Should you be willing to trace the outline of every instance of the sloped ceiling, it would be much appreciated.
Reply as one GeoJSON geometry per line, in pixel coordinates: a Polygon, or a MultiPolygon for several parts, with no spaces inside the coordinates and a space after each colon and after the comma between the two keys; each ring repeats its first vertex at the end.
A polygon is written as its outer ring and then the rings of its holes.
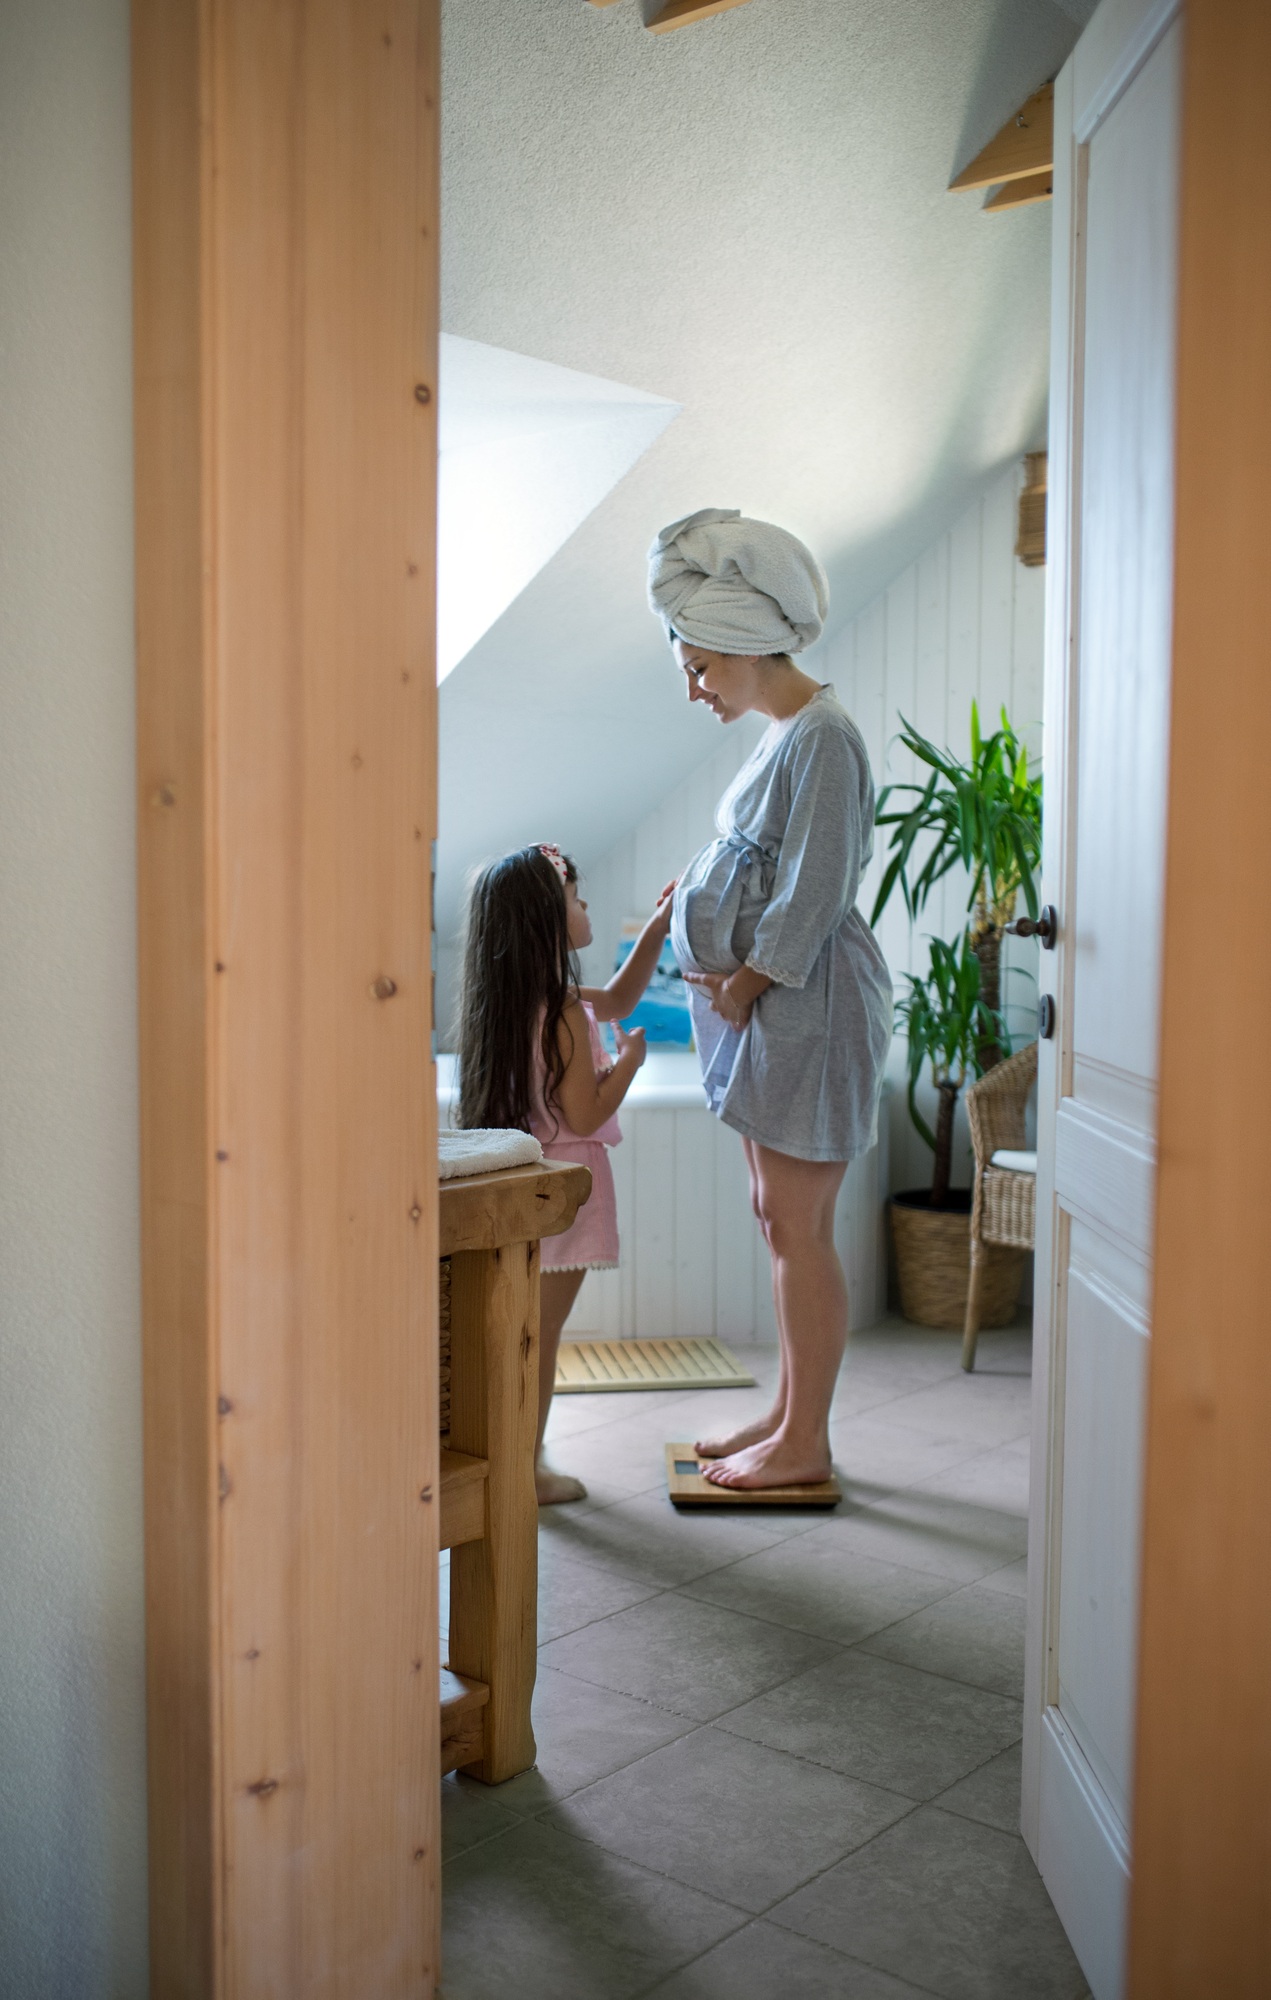
{"type": "Polygon", "coordinates": [[[438,596],[437,616],[438,680],[445,678],[679,412],[675,404],[593,376],[443,332],[440,341],[438,596]]]}
{"type": "Polygon", "coordinates": [[[444,10],[443,325],[448,332],[616,381],[682,405],[682,413],[479,641],[441,687],[440,931],[453,930],[466,868],[511,845],[543,837],[594,860],[713,747],[714,718],[688,706],[644,598],[644,550],[662,523],[705,505],[733,506],[791,527],[818,551],[832,580],[831,629],[854,615],[1006,461],[1045,440],[1050,207],[987,218],[977,195],[949,196],[947,181],[1064,60],[1091,5],[1079,0],[757,0],[664,37],[643,30],[639,0],[594,9],[582,0],[448,0],[444,10]]]}

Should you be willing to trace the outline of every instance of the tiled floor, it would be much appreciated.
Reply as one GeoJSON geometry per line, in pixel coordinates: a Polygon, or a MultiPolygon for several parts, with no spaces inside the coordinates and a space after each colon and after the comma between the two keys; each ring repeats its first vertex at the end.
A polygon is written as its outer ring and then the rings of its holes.
{"type": "MultiPolygon", "coordinates": [[[[550,1435],[554,1462],[589,1483],[589,1503],[542,1515],[537,1769],[493,1790],[457,1777],[444,1781],[445,2000],[1024,2000],[1079,2000],[1087,1986],[1017,1831],[1028,1465],[1028,1346],[1025,1332],[983,1336],[976,1375],[961,1374],[957,1340],[892,1321],[852,1340],[832,1427],[847,1498],[836,1513],[677,1515],[664,1497],[661,1447],[763,1405],[763,1391],[568,1397],[556,1403],[550,1435]]],[[[764,1382],[776,1357],[755,1349],[746,1358],[764,1382]]]]}

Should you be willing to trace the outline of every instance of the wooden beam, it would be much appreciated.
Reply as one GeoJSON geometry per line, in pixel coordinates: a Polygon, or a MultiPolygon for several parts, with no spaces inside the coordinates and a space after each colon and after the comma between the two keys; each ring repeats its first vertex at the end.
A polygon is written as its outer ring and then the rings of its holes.
{"type": "Polygon", "coordinates": [[[429,856],[435,816],[434,505],[436,455],[438,0],[216,0],[133,0],[134,244],[142,1186],[152,1993],[196,2000],[428,2000],[438,1968],[437,1289],[434,1072],[429,1060],[429,856]]]}
{"type": "Polygon", "coordinates": [[[1030,98],[1002,128],[995,137],[950,184],[950,191],[964,191],[1038,175],[1053,168],[1053,84],[1048,83],[1030,98]]]}
{"type": "Polygon", "coordinates": [[[1271,455],[1271,265],[1267,255],[1266,189],[1271,178],[1271,128],[1265,110],[1271,70],[1271,11],[1264,0],[1197,0],[1186,8],[1183,39],[1173,668],[1162,982],[1159,1167],[1149,1383],[1128,1989],[1131,2000],[1252,2000],[1271,1991],[1271,1707],[1266,1694],[1271,1642],[1271,1342],[1266,1338],[1271,1256],[1265,1197],[1271,1082],[1256,1026],[1271,980],[1271,933],[1258,917],[1267,877],[1267,743],[1271,730],[1271,570],[1265,551],[1266,468],[1271,455]],[[1222,940],[1223,996],[1218,1006],[1203,940],[1222,940]]]}
{"type": "Polygon", "coordinates": [[[645,21],[646,28],[656,34],[661,34],[724,12],[743,4],[746,0],[662,0],[656,12],[645,21]]]}
{"type": "Polygon", "coordinates": [[[985,212],[998,212],[1043,202],[1053,197],[1053,170],[1049,168],[1043,172],[1009,181],[996,189],[983,204],[985,212]]]}

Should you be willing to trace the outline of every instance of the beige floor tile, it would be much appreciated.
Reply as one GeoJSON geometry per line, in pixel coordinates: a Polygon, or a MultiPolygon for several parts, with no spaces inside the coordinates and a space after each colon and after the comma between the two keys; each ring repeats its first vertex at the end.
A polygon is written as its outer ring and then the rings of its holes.
{"type": "Polygon", "coordinates": [[[831,1420],[831,1435],[836,1465],[847,1477],[889,1491],[934,1477],[983,1452],[978,1442],[959,1436],[947,1437],[890,1420],[886,1406],[883,1410],[831,1420]]]}
{"type": "Polygon", "coordinates": [[[576,1794],[549,1816],[551,1824],[756,1914],[911,1810],[909,1800],[724,1732],[704,1728],[576,1794]]]}
{"type": "Polygon", "coordinates": [[[875,1560],[844,1546],[840,1538],[814,1531],[732,1564],[681,1587],[683,1594],[704,1599],[751,1616],[847,1645],[893,1624],[948,1593],[955,1586],[945,1577],[875,1560]]]}
{"type": "Polygon", "coordinates": [[[1000,1591],[1009,1595],[1025,1598],[1027,1594],[1027,1555],[1000,1569],[989,1573],[980,1579],[983,1588],[1000,1591]]]}
{"type": "Polygon", "coordinates": [[[990,1509],[944,1500],[911,1488],[887,1494],[863,1510],[835,1512],[815,1532],[872,1558],[947,1576],[955,1582],[972,1582],[1002,1569],[1027,1551],[1027,1521],[990,1509]]]}
{"type": "Polygon", "coordinates": [[[1020,1737],[1022,1712],[1018,1702],[852,1649],[718,1717],[718,1726],[917,1800],[931,1799],[1020,1737]]]}
{"type": "Polygon", "coordinates": [[[622,1573],[670,1588],[816,1525],[824,1517],[811,1513],[750,1509],[677,1513],[663,1493],[654,1493],[589,1512],[563,1508],[540,1511],[540,1543],[582,1562],[615,1568],[622,1573]]]}
{"type": "Polygon", "coordinates": [[[669,1593],[586,1627],[541,1649],[540,1661],[569,1675],[656,1705],[702,1723],[797,1675],[813,1663],[831,1657],[835,1649],[821,1640],[674,1593],[669,1593]]]}
{"type": "Polygon", "coordinates": [[[534,1820],[462,1854],[444,1868],[442,1994],[449,2000],[632,2000],[678,1966],[691,1961],[738,1926],[736,1909],[534,1820]]]}
{"type": "Polygon", "coordinates": [[[990,1508],[1026,1519],[1029,1511],[1029,1460],[1026,1453],[1008,1444],[960,1460],[912,1482],[915,1489],[941,1498],[990,1508]]]}
{"type": "Polygon", "coordinates": [[[887,1407],[887,1420],[947,1437],[964,1437],[987,1448],[1027,1437],[1031,1427],[1031,1385],[1027,1376],[966,1374],[959,1370],[953,1378],[896,1398],[887,1407]]]}
{"type": "Polygon", "coordinates": [[[1025,1607],[1021,1599],[969,1584],[862,1641],[861,1650],[996,1693],[1023,1700],[1025,1607]]]}
{"type": "Polygon", "coordinates": [[[549,1546],[540,1550],[538,1601],[538,1630],[540,1646],[656,1594],[658,1587],[645,1581],[628,1578],[613,1570],[577,1562],[549,1546]]]}
{"type": "Polygon", "coordinates": [[[1017,1744],[1002,1752],[932,1801],[943,1810],[953,1812],[1011,1834],[1020,1832],[1021,1794],[1021,1746],[1017,1744]]]}
{"type": "Polygon", "coordinates": [[[537,1749],[536,1766],[487,1792],[498,1804],[522,1817],[533,1815],[683,1735],[695,1726],[690,1718],[674,1715],[651,1704],[553,1670],[540,1660],[532,1710],[537,1749]]]}
{"type": "Polygon", "coordinates": [[[911,1815],[768,1913],[771,1921],[862,1957],[949,2000],[1076,2000],[1085,1990],[1084,1977],[1021,1839],[929,1807],[911,1815]]]}
{"type": "Polygon", "coordinates": [[[657,1985],[646,2000],[930,2000],[929,1989],[921,1989],[826,1946],[761,1921],[752,1922],[688,1966],[657,1985]]]}

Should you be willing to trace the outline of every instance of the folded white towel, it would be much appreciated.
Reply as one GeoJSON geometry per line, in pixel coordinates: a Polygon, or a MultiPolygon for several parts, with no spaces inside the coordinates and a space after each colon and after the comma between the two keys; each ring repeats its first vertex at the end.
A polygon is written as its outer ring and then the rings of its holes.
{"type": "Polygon", "coordinates": [[[438,1132],[439,1177],[444,1180],[539,1163],[544,1158],[540,1142],[531,1135],[515,1129],[473,1128],[438,1132]]]}
{"type": "Polygon", "coordinates": [[[1037,1155],[1035,1151],[1015,1151],[1007,1149],[999,1149],[992,1155],[990,1164],[995,1167],[1022,1173],[1035,1175],[1037,1170],[1037,1155]]]}

